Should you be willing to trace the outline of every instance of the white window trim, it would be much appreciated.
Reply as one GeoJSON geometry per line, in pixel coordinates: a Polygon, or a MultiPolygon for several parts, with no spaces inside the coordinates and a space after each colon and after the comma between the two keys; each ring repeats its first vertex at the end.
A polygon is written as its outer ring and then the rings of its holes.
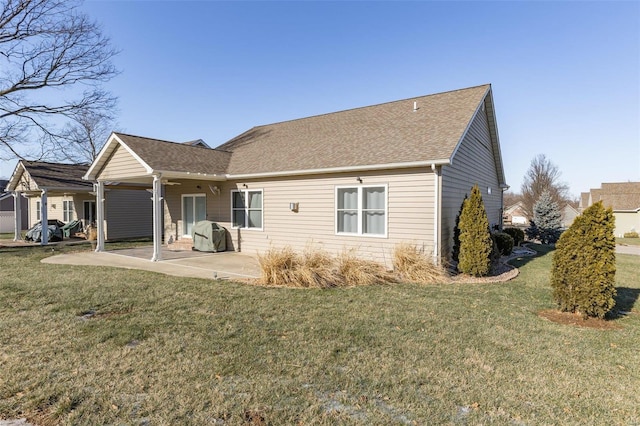
{"type": "Polygon", "coordinates": [[[63,200],[62,205],[63,203],[63,221],[66,222],[70,222],[74,220],[75,206],[73,200],[63,200]],[[71,208],[70,209],[67,207],[71,206],[71,208]]]}
{"type": "MultiPolygon", "coordinates": [[[[189,194],[181,194],[181,211],[182,233],[182,238],[192,238],[192,234],[184,234],[186,228],[185,224],[184,211],[184,197],[205,197],[205,221],[207,217],[207,206],[206,193],[193,193],[189,194]]],[[[195,203],[194,205],[194,216],[195,214],[195,203]]]]}
{"type": "Polygon", "coordinates": [[[334,229],[335,235],[342,236],[353,236],[371,238],[388,238],[388,224],[389,226],[388,213],[388,184],[369,184],[365,185],[341,185],[335,187],[334,196],[334,229]],[[364,234],[362,231],[362,223],[363,211],[362,204],[363,189],[368,188],[377,188],[382,186],[385,190],[385,204],[384,208],[385,216],[385,225],[384,234],[364,234]],[[354,188],[358,190],[357,222],[358,232],[339,232],[338,227],[338,191],[341,189],[354,189],[354,188]]]}
{"type": "MultiPolygon", "coordinates": [[[[264,220],[265,222],[264,212],[265,208],[264,207],[265,200],[264,199],[264,190],[261,188],[252,189],[246,188],[248,189],[235,189],[231,190],[231,201],[230,206],[231,212],[230,221],[232,229],[240,229],[250,231],[264,231],[264,220]],[[242,227],[234,226],[233,213],[234,213],[233,200],[234,193],[245,193],[245,200],[248,200],[248,192],[260,192],[262,195],[262,226],[258,228],[256,227],[248,227],[246,226],[242,227]]],[[[248,217],[248,209],[249,211],[248,204],[245,208],[245,225],[247,225],[248,217]]]]}

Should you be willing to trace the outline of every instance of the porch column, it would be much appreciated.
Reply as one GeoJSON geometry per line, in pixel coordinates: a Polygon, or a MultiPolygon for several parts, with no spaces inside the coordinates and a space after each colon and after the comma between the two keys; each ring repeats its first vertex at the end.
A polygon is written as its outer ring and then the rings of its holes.
{"type": "Polygon", "coordinates": [[[43,188],[41,195],[40,215],[41,221],[42,232],[41,233],[41,245],[48,245],[48,222],[47,209],[48,211],[47,204],[47,190],[43,188]]]}
{"type": "Polygon", "coordinates": [[[105,251],[104,213],[104,182],[100,181],[96,184],[96,209],[97,239],[96,252],[101,252],[105,251]]]}
{"type": "Polygon", "coordinates": [[[21,231],[22,223],[21,218],[22,214],[21,209],[21,201],[22,197],[20,192],[13,192],[14,202],[14,210],[15,214],[14,223],[14,241],[18,241],[21,240],[21,231]]]}
{"type": "Polygon", "coordinates": [[[153,176],[153,191],[152,195],[153,215],[153,256],[150,261],[156,262],[162,260],[161,245],[162,247],[162,216],[161,175],[159,174],[153,176]]]}

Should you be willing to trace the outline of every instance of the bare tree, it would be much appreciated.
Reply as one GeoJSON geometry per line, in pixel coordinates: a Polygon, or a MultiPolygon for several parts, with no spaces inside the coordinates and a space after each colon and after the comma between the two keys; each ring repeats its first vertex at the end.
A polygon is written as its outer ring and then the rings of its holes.
{"type": "Polygon", "coordinates": [[[108,110],[102,113],[91,111],[83,111],[73,118],[73,122],[68,123],[62,131],[60,136],[51,142],[51,146],[55,147],[53,158],[60,161],[71,161],[93,163],[103,145],[114,128],[113,117],[108,110]]]}
{"type": "Polygon", "coordinates": [[[530,218],[534,216],[534,205],[545,191],[548,191],[552,201],[556,203],[561,211],[569,201],[568,186],[560,181],[561,173],[556,165],[551,162],[544,154],[540,154],[532,160],[521,187],[523,208],[530,218]]]}
{"type": "Polygon", "coordinates": [[[40,159],[55,158],[64,129],[72,122],[78,122],[78,117],[109,115],[117,100],[102,88],[102,84],[115,76],[118,72],[111,62],[117,51],[111,47],[109,39],[103,35],[98,25],[85,14],[79,11],[79,3],[73,0],[0,0],[2,7],[0,14],[0,158],[5,159],[33,157],[40,159]]]}
{"type": "Polygon", "coordinates": [[[506,208],[511,206],[522,200],[522,195],[518,193],[515,193],[511,191],[506,191],[503,195],[503,206],[506,208]]]}

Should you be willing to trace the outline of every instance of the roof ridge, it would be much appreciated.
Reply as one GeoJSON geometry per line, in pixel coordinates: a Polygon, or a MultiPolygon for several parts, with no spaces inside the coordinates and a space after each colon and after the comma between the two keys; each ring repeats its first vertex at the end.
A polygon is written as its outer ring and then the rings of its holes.
{"type": "MultiPolygon", "coordinates": [[[[483,84],[464,88],[445,91],[431,94],[415,96],[391,101],[382,102],[374,104],[351,108],[330,112],[317,114],[309,116],[279,121],[261,125],[254,126],[251,130],[257,128],[292,122],[337,114],[352,111],[381,106],[396,103],[403,102],[419,98],[424,98],[441,95],[449,93],[464,91],[484,87],[491,87],[490,83],[483,84]]],[[[238,138],[235,137],[229,141],[238,138]]],[[[222,144],[223,146],[226,142],[222,144]]]]}
{"type": "Polygon", "coordinates": [[[57,165],[66,166],[87,166],[90,164],[84,163],[68,163],[54,162],[35,160],[20,160],[20,162],[34,163],[41,164],[57,165]]]}

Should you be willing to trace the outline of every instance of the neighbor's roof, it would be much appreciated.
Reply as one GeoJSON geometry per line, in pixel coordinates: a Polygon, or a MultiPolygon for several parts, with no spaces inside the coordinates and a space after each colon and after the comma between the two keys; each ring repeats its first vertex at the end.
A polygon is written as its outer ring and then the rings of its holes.
{"type": "Polygon", "coordinates": [[[602,183],[601,189],[591,189],[592,203],[602,201],[605,207],[612,207],[614,211],[636,211],[640,209],[640,182],[623,182],[619,183],[602,183]]]}
{"type": "Polygon", "coordinates": [[[145,169],[147,178],[155,173],[162,173],[163,177],[181,177],[190,174],[208,175],[211,179],[255,177],[262,175],[289,175],[347,170],[420,166],[428,163],[449,164],[475,116],[482,107],[486,108],[500,182],[505,183],[490,85],[475,87],[397,101],[267,125],[255,127],[214,149],[208,149],[197,143],[178,143],[118,133],[113,133],[85,176],[89,180],[96,179],[118,147],[123,146],[145,169]]]}
{"type": "Polygon", "coordinates": [[[383,164],[412,163],[420,161],[446,162],[450,159],[478,109],[490,89],[490,84],[475,87],[397,101],[262,126],[255,127],[222,145],[217,148],[234,152],[227,173],[235,175],[342,168],[383,164]],[[417,108],[414,112],[414,102],[417,108]]]}
{"type": "Polygon", "coordinates": [[[38,189],[61,190],[85,190],[89,191],[93,188],[92,183],[81,179],[90,166],[83,164],[67,164],[20,160],[17,165],[7,187],[8,190],[14,190],[26,172],[39,188],[31,188],[34,190],[38,189]]]}

